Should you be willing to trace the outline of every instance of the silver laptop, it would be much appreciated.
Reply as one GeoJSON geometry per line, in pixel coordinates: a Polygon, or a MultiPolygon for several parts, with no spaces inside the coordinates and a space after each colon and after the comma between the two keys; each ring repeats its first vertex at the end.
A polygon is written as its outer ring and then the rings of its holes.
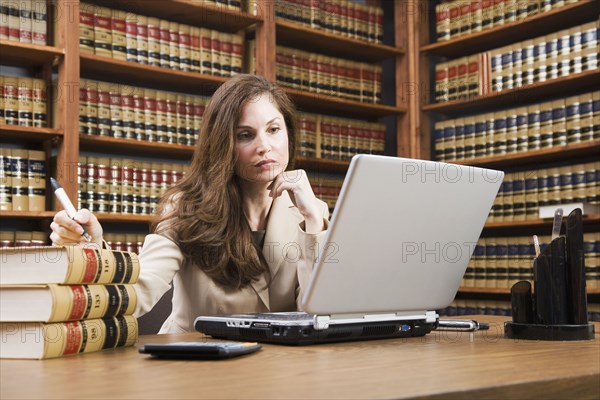
{"type": "Polygon", "coordinates": [[[436,311],[447,306],[453,300],[504,176],[501,171],[421,160],[369,155],[356,155],[351,161],[326,237],[302,300],[303,312],[200,316],[194,321],[197,331],[219,338],[289,344],[305,344],[338,341],[425,335],[435,328],[438,320],[436,311]]]}

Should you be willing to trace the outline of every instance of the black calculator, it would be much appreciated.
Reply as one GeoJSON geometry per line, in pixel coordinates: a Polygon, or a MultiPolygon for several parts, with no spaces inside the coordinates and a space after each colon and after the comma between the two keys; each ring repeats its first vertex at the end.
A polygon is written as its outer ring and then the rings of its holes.
{"type": "Polygon", "coordinates": [[[139,353],[146,354],[159,358],[172,359],[200,359],[211,360],[231,358],[255,352],[263,348],[259,344],[251,342],[176,342],[178,343],[158,344],[146,344],[139,348],[139,353]]]}

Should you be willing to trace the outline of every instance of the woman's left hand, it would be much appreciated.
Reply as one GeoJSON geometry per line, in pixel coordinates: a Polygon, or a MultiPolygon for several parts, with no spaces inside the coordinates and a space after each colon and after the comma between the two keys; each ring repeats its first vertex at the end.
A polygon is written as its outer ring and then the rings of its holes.
{"type": "Polygon", "coordinates": [[[309,181],[305,170],[297,169],[299,170],[285,171],[278,175],[268,187],[270,191],[269,195],[274,198],[281,196],[282,192],[287,190],[291,200],[305,219],[305,231],[308,233],[317,233],[322,231],[324,227],[323,216],[321,215],[320,208],[309,181]]]}

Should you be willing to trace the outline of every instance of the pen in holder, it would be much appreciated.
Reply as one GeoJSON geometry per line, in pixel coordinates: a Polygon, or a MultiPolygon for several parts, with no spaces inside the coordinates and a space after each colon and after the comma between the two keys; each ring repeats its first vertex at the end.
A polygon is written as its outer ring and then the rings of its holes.
{"type": "MultiPolygon", "coordinates": [[[[542,340],[592,340],[594,336],[594,325],[588,322],[584,256],[583,249],[582,209],[574,209],[567,218],[566,236],[558,236],[560,230],[555,227],[552,241],[534,260],[534,291],[528,281],[517,282],[511,289],[511,297],[513,320],[505,322],[505,334],[508,338],[542,340]]],[[[562,218],[558,218],[558,228],[562,223],[562,218]]],[[[562,217],[561,212],[556,215],[562,217]]]]}

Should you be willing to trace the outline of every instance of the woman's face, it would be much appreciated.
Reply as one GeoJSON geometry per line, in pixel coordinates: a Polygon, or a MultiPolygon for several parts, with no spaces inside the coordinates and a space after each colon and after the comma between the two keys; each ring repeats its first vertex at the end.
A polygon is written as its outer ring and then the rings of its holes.
{"type": "Polygon", "coordinates": [[[251,100],[244,106],[235,134],[237,161],[235,167],[235,173],[241,179],[252,182],[263,183],[271,182],[275,177],[285,170],[289,161],[288,135],[283,115],[279,111],[269,94],[263,94],[251,100]]]}

